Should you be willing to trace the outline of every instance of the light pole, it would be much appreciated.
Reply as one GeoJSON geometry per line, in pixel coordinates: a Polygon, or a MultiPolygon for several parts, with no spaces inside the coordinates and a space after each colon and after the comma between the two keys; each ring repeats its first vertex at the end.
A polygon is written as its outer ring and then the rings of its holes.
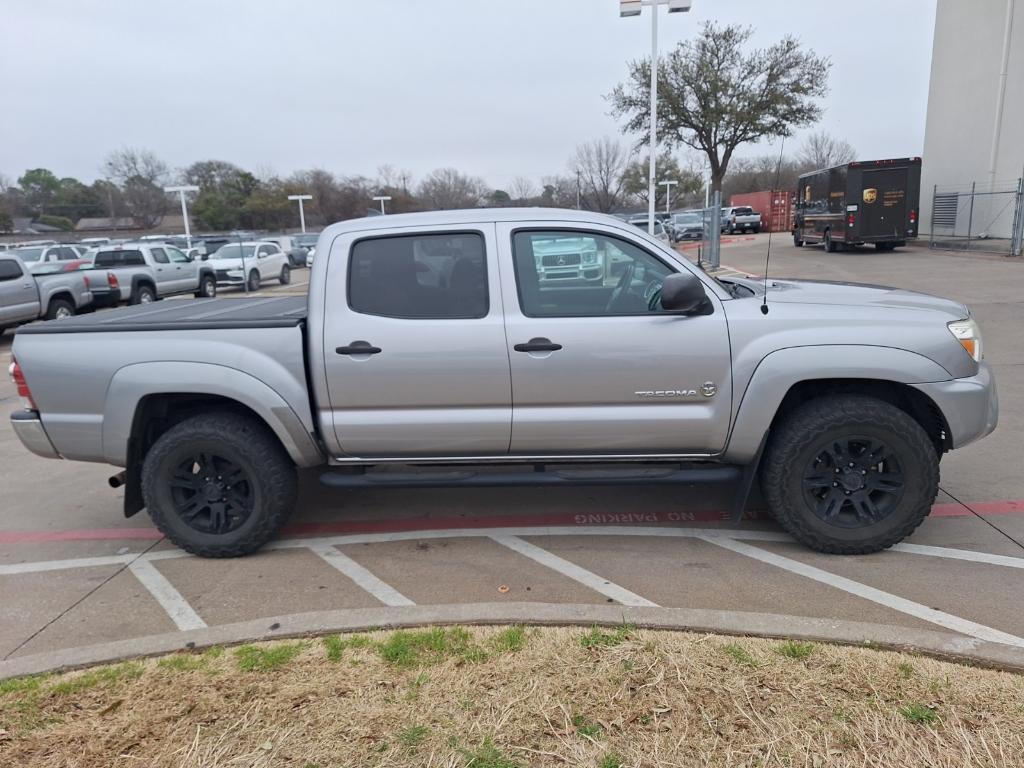
{"type": "Polygon", "coordinates": [[[380,196],[373,196],[373,201],[380,203],[381,215],[386,215],[385,203],[393,200],[391,196],[382,195],[380,196]]]}
{"type": "Polygon", "coordinates": [[[678,184],[678,180],[663,180],[658,184],[666,186],[666,204],[665,210],[666,214],[670,213],[671,187],[678,184]]]}
{"type": "Polygon", "coordinates": [[[190,224],[187,211],[186,192],[199,192],[199,187],[192,185],[184,185],[180,186],[164,187],[166,193],[179,193],[183,220],[184,224],[187,249],[191,249],[191,243],[190,224]]]}
{"type": "Polygon", "coordinates": [[[288,195],[288,200],[298,201],[299,209],[301,232],[305,235],[306,229],[304,215],[304,208],[303,203],[304,201],[313,199],[311,195],[297,195],[288,195]]]}
{"type": "Polygon", "coordinates": [[[688,12],[691,8],[692,0],[620,0],[620,17],[640,16],[643,6],[651,7],[652,27],[651,69],[650,92],[650,140],[649,185],[648,228],[649,234],[654,235],[655,194],[656,188],[655,161],[657,149],[657,83],[658,63],[657,30],[658,6],[667,5],[669,13],[688,12]]]}

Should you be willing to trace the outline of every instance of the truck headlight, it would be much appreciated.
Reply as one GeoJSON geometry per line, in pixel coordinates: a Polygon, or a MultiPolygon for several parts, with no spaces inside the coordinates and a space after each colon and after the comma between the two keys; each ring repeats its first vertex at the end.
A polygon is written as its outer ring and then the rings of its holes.
{"type": "Polygon", "coordinates": [[[596,264],[598,261],[598,253],[595,251],[588,251],[582,253],[582,264],[596,264]]]}
{"type": "Polygon", "coordinates": [[[983,358],[982,338],[979,326],[972,317],[948,323],[947,327],[965,350],[977,363],[983,358]]]}

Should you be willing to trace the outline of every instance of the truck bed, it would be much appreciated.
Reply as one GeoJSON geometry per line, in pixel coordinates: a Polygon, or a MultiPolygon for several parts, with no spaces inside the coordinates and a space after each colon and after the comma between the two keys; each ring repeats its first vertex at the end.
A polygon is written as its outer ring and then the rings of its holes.
{"type": "Polygon", "coordinates": [[[307,313],[307,299],[302,296],[260,298],[168,300],[72,317],[58,322],[34,323],[18,329],[17,334],[48,334],[223,329],[250,328],[284,328],[298,326],[305,321],[307,313]]]}

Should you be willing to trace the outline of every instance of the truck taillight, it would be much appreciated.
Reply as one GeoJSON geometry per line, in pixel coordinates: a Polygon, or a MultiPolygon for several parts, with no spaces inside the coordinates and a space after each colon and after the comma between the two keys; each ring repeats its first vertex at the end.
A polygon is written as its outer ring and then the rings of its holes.
{"type": "Polygon", "coordinates": [[[84,285],[86,289],[89,289],[91,286],[89,277],[87,275],[83,275],[84,285]]]}
{"type": "Polygon", "coordinates": [[[849,227],[853,227],[855,222],[855,217],[853,213],[849,213],[847,217],[847,224],[849,227]]]}
{"type": "Polygon", "coordinates": [[[108,272],[107,277],[108,285],[111,290],[115,290],[119,289],[119,284],[118,280],[116,276],[113,272],[108,272]]]}
{"type": "Polygon", "coordinates": [[[10,376],[16,387],[18,396],[22,398],[25,408],[32,410],[38,410],[27,384],[22,370],[17,361],[13,359],[8,369],[10,376]]]}
{"type": "Polygon", "coordinates": [[[917,210],[911,209],[909,216],[909,221],[911,225],[916,224],[917,218],[917,210]]]}

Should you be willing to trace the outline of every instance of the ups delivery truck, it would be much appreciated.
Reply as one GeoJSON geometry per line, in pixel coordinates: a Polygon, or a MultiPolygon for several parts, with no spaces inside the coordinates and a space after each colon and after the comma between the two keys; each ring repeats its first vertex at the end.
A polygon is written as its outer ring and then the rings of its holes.
{"type": "Polygon", "coordinates": [[[874,161],[858,161],[801,175],[798,180],[794,215],[793,238],[795,246],[822,243],[829,252],[870,243],[880,250],[886,251],[901,246],[918,235],[921,158],[900,158],[874,161]]]}

